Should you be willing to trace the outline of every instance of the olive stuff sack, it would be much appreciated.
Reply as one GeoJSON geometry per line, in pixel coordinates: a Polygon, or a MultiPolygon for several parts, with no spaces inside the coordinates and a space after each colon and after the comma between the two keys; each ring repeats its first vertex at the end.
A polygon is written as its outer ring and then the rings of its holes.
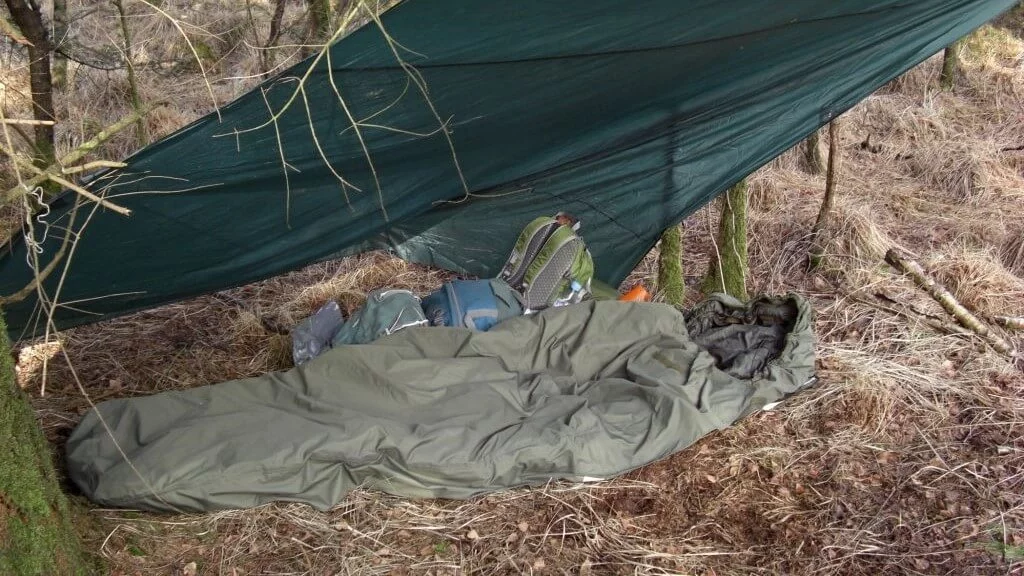
{"type": "Polygon", "coordinates": [[[518,238],[508,259],[498,277],[508,283],[519,296],[526,314],[546,308],[579,302],[589,295],[594,271],[593,259],[582,238],[577,233],[579,223],[562,224],[557,217],[537,217],[525,227],[518,238]]]}
{"type": "Polygon", "coordinates": [[[486,279],[484,280],[457,280],[446,282],[440,289],[423,299],[423,308],[426,316],[432,326],[450,326],[468,328],[481,331],[486,331],[496,324],[508,318],[521,315],[522,309],[517,296],[508,284],[499,279],[486,279]]]}
{"type": "Polygon", "coordinates": [[[428,325],[428,321],[424,314],[420,299],[408,290],[398,289],[378,289],[368,294],[366,303],[347,320],[331,338],[331,347],[355,344],[366,344],[407,327],[428,325]]]}

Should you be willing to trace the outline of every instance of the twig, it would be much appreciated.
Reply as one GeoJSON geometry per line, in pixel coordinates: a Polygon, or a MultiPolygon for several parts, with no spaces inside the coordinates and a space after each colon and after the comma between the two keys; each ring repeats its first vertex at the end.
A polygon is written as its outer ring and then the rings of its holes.
{"type": "Polygon", "coordinates": [[[74,224],[78,209],[78,202],[76,202],[70,213],[69,220],[62,243],[60,247],[51,260],[44,268],[34,275],[32,280],[25,286],[16,292],[7,296],[0,295],[0,308],[6,307],[11,304],[19,302],[23,300],[31,293],[35,290],[39,283],[44,281],[53,271],[63,258],[71,241],[74,224]]]}
{"type": "MultiPolygon", "coordinates": [[[[63,172],[62,166],[68,166],[73,165],[127,127],[133,125],[143,116],[147,114],[163,102],[159,102],[143,109],[132,113],[110,126],[101,131],[92,139],[82,144],[74,150],[63,157],[56,163],[46,168],[42,172],[59,174],[63,172]]],[[[32,189],[46,181],[48,177],[43,174],[39,174],[21,184],[6,191],[0,204],[7,204],[15,201],[23,195],[26,189],[32,189]]]]}
{"type": "Polygon", "coordinates": [[[952,294],[928,275],[922,266],[894,248],[890,248],[885,254],[885,261],[902,273],[910,277],[915,284],[931,296],[964,327],[974,332],[999,353],[1015,358],[1017,354],[1009,343],[997,334],[981,320],[958,302],[952,294]]]}
{"type": "MultiPolygon", "coordinates": [[[[66,188],[74,191],[84,197],[105,207],[125,216],[130,216],[131,210],[112,203],[65,179],[52,172],[42,170],[31,163],[18,157],[13,151],[8,150],[4,147],[0,145],[0,151],[7,155],[17,164],[37,174],[36,178],[40,178],[52,181],[66,188]]],[[[22,190],[22,192],[30,190],[36,186],[34,179],[29,181],[22,190]]]]}
{"type": "Polygon", "coordinates": [[[69,175],[101,168],[110,168],[115,169],[127,167],[127,163],[101,160],[97,160],[80,165],[65,168],[61,168],[64,175],[69,175]]]}
{"type": "Polygon", "coordinates": [[[46,173],[46,178],[66,188],[74,191],[80,195],[108,209],[127,217],[131,215],[131,210],[110,202],[75,184],[55,174],[50,173],[46,173]]]}
{"type": "Polygon", "coordinates": [[[872,302],[850,293],[847,295],[854,300],[898,316],[920,320],[932,328],[952,334],[964,336],[970,336],[974,333],[957,324],[942,320],[934,315],[921,311],[912,305],[901,302],[881,292],[877,292],[873,295],[878,299],[902,307],[902,309],[898,309],[872,302]]]}
{"type": "Polygon", "coordinates": [[[24,119],[5,119],[0,120],[3,124],[16,125],[29,125],[33,126],[42,125],[51,126],[57,123],[54,121],[46,120],[24,119]]]}

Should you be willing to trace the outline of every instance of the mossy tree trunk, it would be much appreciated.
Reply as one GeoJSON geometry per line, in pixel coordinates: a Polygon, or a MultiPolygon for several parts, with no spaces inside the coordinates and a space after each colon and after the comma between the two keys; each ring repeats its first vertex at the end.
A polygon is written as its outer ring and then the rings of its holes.
{"type": "Polygon", "coordinates": [[[960,51],[964,41],[961,39],[947,46],[944,52],[943,63],[940,78],[940,87],[944,90],[951,90],[955,84],[959,73],[960,63],[960,51]]]}
{"type": "Polygon", "coordinates": [[[25,395],[16,384],[13,362],[5,324],[0,310],[0,573],[6,576],[69,575],[93,573],[93,561],[84,554],[73,526],[69,504],[58,483],[48,447],[25,395]]]}
{"type": "Polygon", "coordinates": [[[807,169],[809,173],[817,175],[822,173],[824,169],[824,160],[821,153],[820,146],[820,131],[816,130],[803,141],[804,161],[807,169]]]}
{"type": "Polygon", "coordinates": [[[718,202],[721,214],[719,229],[714,245],[714,250],[710,256],[709,270],[702,287],[702,293],[724,292],[742,300],[747,300],[746,279],[748,268],[747,233],[747,187],[745,181],[741,181],[720,197],[718,202]]]}
{"type": "Polygon", "coordinates": [[[682,264],[682,224],[668,228],[662,235],[660,249],[657,288],[666,302],[678,307],[684,306],[685,289],[682,264]]]}

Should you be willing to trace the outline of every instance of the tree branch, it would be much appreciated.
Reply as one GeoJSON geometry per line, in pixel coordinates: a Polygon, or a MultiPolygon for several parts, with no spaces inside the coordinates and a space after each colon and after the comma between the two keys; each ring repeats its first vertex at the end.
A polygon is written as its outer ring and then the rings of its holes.
{"type": "Polygon", "coordinates": [[[38,174],[25,182],[24,187],[16,186],[5,192],[0,204],[9,204],[16,201],[24,194],[26,189],[31,189],[41,184],[47,180],[52,180],[47,174],[59,175],[63,173],[62,167],[73,165],[121,131],[137,122],[141,118],[163,102],[158,102],[126,116],[114,124],[104,129],[93,138],[60,159],[57,163],[53,164],[42,170],[46,174],[38,174]]]}
{"type": "Polygon", "coordinates": [[[963,326],[979,336],[996,351],[1015,359],[1017,354],[1011,345],[960,303],[956,299],[949,291],[939,284],[924,270],[922,266],[894,248],[890,248],[885,255],[885,261],[902,273],[910,277],[916,285],[931,296],[951,315],[963,326]]]}

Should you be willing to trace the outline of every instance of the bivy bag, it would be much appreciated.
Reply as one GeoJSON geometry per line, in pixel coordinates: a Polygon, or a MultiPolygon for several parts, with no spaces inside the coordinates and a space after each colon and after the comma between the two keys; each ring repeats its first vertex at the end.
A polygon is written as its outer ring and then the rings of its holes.
{"type": "Polygon", "coordinates": [[[814,381],[814,343],[809,305],[800,297],[758,298],[747,304],[715,295],[686,314],[664,303],[589,300],[505,320],[486,331],[460,327],[409,327],[364,345],[335,347],[294,369],[214,385],[102,402],[84,416],[67,441],[67,474],[88,498],[104,506],[171,511],[205,511],[256,506],[274,501],[305,502],[323,511],[339,504],[348,492],[359,486],[405,497],[466,498],[511,487],[543,485],[554,479],[612,478],[686,448],[705,435],[772,406],[814,381]]]}

